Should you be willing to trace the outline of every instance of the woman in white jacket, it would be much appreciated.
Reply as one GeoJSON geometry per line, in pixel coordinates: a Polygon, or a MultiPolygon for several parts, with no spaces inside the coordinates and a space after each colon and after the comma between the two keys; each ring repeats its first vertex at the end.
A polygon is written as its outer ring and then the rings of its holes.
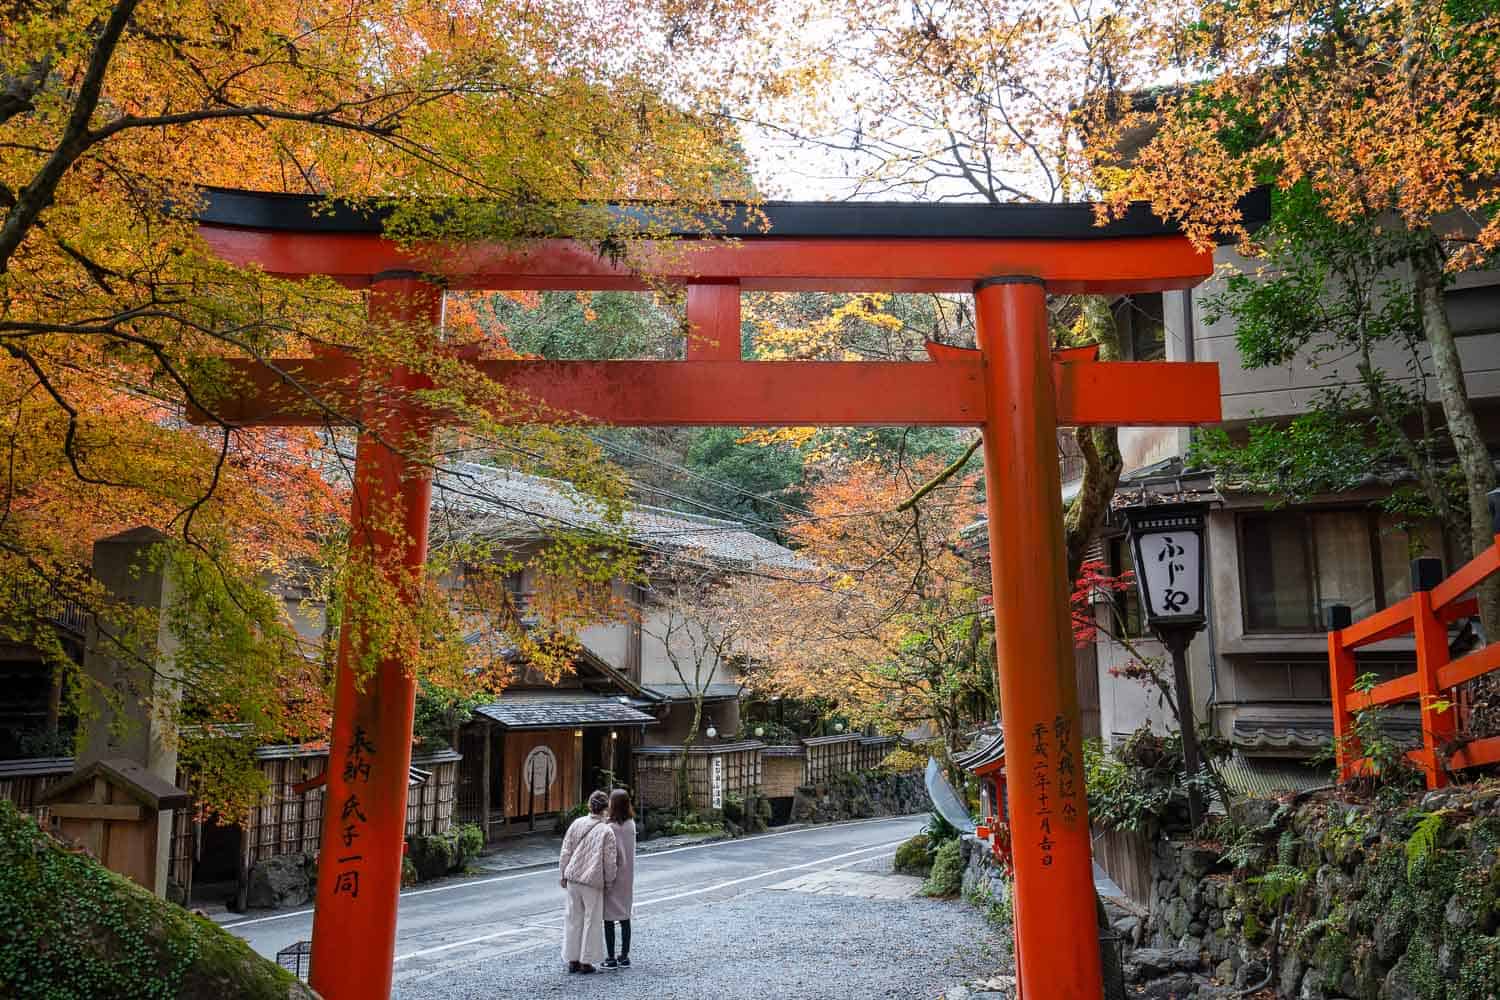
{"type": "Polygon", "coordinates": [[[609,795],[608,820],[615,834],[619,855],[617,876],[606,890],[604,901],[604,926],[607,957],[603,964],[605,969],[626,968],[630,967],[631,923],[633,900],[633,876],[636,840],[636,829],[629,792],[623,789],[616,789],[609,795]],[[621,933],[619,956],[616,960],[616,946],[615,925],[618,921],[621,933]]]}
{"type": "Polygon", "coordinates": [[[574,820],[565,835],[560,856],[561,884],[568,894],[564,930],[563,958],[570,973],[594,973],[603,955],[603,892],[615,879],[618,868],[618,847],[613,829],[603,816],[609,799],[603,791],[594,791],[588,801],[590,815],[574,820]]]}

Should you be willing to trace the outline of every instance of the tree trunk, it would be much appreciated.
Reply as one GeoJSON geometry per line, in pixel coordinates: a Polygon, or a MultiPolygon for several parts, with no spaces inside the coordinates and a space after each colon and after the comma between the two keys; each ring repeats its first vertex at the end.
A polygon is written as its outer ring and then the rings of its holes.
{"type": "MultiPolygon", "coordinates": [[[[1490,518],[1487,496],[1498,485],[1494,466],[1478,427],[1466,390],[1461,360],[1443,302],[1443,278],[1441,258],[1435,242],[1414,257],[1418,301],[1424,333],[1431,349],[1433,367],[1449,432],[1464,479],[1469,517],[1465,548],[1470,557],[1491,545],[1495,537],[1490,518]]],[[[1500,580],[1492,579],[1478,593],[1480,614],[1487,641],[1500,637],[1500,580]]]]}
{"type": "MultiPolygon", "coordinates": [[[[1117,428],[1112,427],[1076,428],[1075,438],[1084,456],[1085,466],[1079,492],[1064,514],[1065,547],[1069,580],[1076,580],[1088,546],[1097,535],[1106,517],[1123,468],[1123,461],[1119,450],[1117,428]]],[[[1099,346],[1099,361],[1118,361],[1121,356],[1118,331],[1108,297],[1103,296],[1083,296],[1083,322],[1089,341],[1099,346]]]]}
{"type": "Polygon", "coordinates": [[[682,748],[683,752],[679,766],[677,779],[679,802],[684,813],[693,812],[694,804],[688,775],[689,751],[695,742],[702,716],[702,698],[701,693],[695,696],[693,704],[693,717],[691,725],[683,740],[682,748]]]}

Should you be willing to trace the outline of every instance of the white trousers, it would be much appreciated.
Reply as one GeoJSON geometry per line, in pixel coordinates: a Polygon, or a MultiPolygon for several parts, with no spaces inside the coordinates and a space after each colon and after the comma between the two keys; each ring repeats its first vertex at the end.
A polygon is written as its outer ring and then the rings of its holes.
{"type": "Polygon", "coordinates": [[[570,881],[566,889],[567,899],[564,929],[563,962],[577,962],[597,966],[604,958],[603,925],[603,889],[570,881]]]}

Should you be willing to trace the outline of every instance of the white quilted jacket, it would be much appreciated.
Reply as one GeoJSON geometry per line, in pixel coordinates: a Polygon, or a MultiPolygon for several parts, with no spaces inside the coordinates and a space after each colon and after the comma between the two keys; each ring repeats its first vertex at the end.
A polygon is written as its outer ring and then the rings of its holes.
{"type": "Polygon", "coordinates": [[[566,832],[562,846],[559,865],[562,876],[568,881],[603,889],[614,882],[618,869],[618,850],[615,834],[610,825],[601,818],[585,816],[574,821],[566,832]]]}

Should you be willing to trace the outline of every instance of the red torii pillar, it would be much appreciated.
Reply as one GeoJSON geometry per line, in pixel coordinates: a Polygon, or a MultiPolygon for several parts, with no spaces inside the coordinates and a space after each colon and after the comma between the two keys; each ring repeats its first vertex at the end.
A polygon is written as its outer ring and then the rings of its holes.
{"type": "MultiPolygon", "coordinates": [[[[1218,373],[1215,364],[1109,363],[1050,355],[1045,295],[1187,288],[1210,273],[1211,259],[1165,231],[1153,236],[1027,238],[761,238],[749,233],[732,245],[705,240],[689,254],[660,253],[658,277],[688,285],[688,317],[695,327],[683,362],[475,362],[486,374],[539,401],[538,409],[508,419],[556,420],[569,414],[620,425],[938,425],[979,427],[983,432],[999,676],[1015,866],[1015,904],[1019,981],[1028,1000],[1093,1000],[1101,995],[1100,961],[1062,534],[1056,428],[1096,424],[1179,425],[1219,419],[1218,373]],[[933,362],[744,362],[738,351],[740,288],[974,292],[980,351],[932,347],[933,362]]],[[[350,621],[341,637],[311,982],[328,1000],[378,1000],[390,990],[411,736],[413,683],[401,661],[388,659],[362,688],[355,684],[357,622],[350,621]]],[[[327,274],[352,287],[369,287],[373,320],[437,324],[440,292],[409,276],[430,262],[368,230],[319,231],[317,222],[261,225],[272,212],[202,227],[206,240],[223,257],[285,276],[327,274]]],[[[390,555],[394,582],[421,566],[425,553],[430,479],[414,456],[438,416],[415,411],[407,400],[360,435],[352,537],[390,555]]],[[[308,403],[309,391],[344,412],[364,412],[359,395],[382,383],[401,392],[421,386],[409,373],[360,372],[344,357],[236,365],[246,381],[245,393],[216,407],[216,417],[244,424],[323,424],[330,411],[308,403]]],[[[440,257],[450,288],[640,289],[641,277],[566,240],[525,249],[480,246],[440,257]]]]}
{"type": "MultiPolygon", "coordinates": [[[[332,727],[324,792],[310,985],[327,998],[386,997],[390,995],[407,812],[416,680],[396,655],[386,655],[362,686],[357,681],[361,651],[357,623],[345,623],[339,638],[332,727]]],[[[362,414],[367,429],[358,436],[353,480],[350,549],[352,558],[367,558],[403,596],[424,569],[427,553],[432,468],[421,458],[429,451],[432,421],[406,403],[382,407],[376,397],[362,414]]],[[[403,272],[371,283],[367,307],[371,323],[435,329],[441,318],[442,289],[403,272]]],[[[392,390],[400,396],[427,386],[426,380],[403,370],[373,373],[365,388],[373,397],[392,390]]]]}
{"type": "Polygon", "coordinates": [[[1100,997],[1102,982],[1089,826],[1082,768],[1082,741],[1071,632],[1056,434],[1057,426],[1044,283],[1037,279],[1012,277],[981,280],[975,292],[979,345],[984,357],[988,405],[983,440],[990,561],[995,613],[998,692],[1006,751],[1010,833],[1014,867],[1014,914],[1019,985],[1026,998],[1100,997]]]}

